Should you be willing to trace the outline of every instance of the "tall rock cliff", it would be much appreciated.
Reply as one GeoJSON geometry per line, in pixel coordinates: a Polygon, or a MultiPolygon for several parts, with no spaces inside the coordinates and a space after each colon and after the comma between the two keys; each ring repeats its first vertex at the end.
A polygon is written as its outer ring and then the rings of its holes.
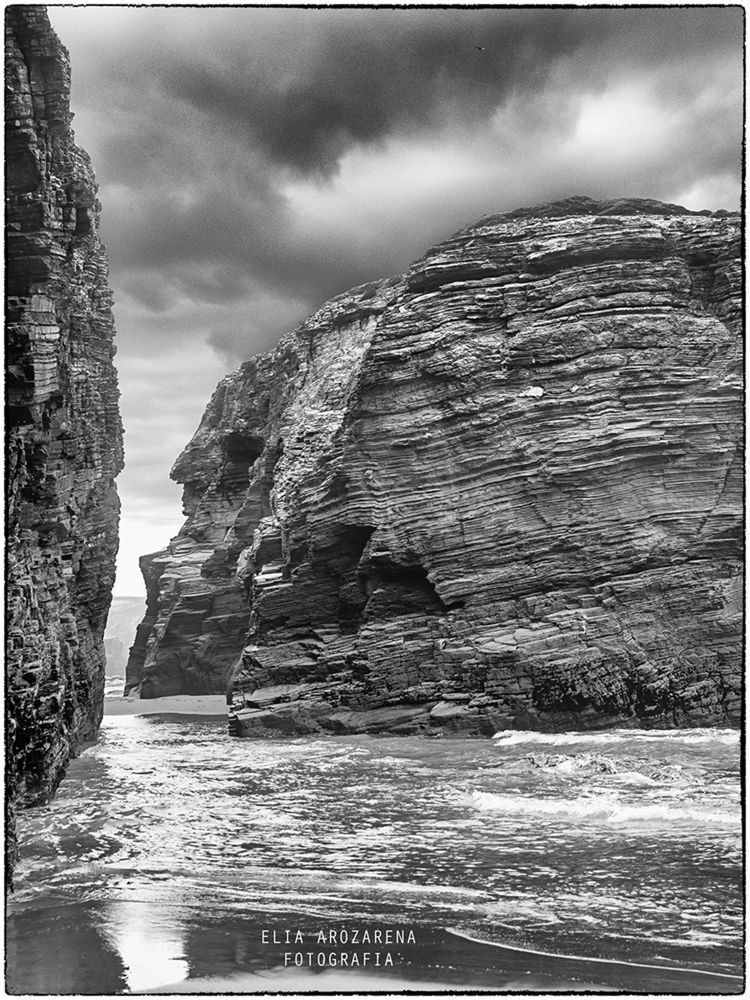
{"type": "Polygon", "coordinates": [[[738,215],[695,213],[659,202],[571,200],[483,219],[427,253],[401,277],[360,287],[327,303],[268,355],[248,362],[222,381],[171,476],[184,484],[186,524],[166,550],[142,559],[149,606],[130,658],[128,684],[143,697],[231,688],[234,704],[230,726],[238,733],[390,731],[491,732],[504,727],[559,728],[623,724],[695,725],[736,722],[740,709],[742,347],[738,215]]]}
{"type": "Polygon", "coordinates": [[[6,639],[6,715],[9,800],[26,806],[48,800],[81,742],[94,737],[101,719],[104,682],[103,633],[114,580],[119,510],[114,480],[122,465],[122,439],[113,343],[112,295],[107,282],[107,256],[98,236],[99,205],[89,157],[75,145],[70,125],[68,55],[52,29],[43,6],[6,7],[6,397],[7,600],[6,639]]]}

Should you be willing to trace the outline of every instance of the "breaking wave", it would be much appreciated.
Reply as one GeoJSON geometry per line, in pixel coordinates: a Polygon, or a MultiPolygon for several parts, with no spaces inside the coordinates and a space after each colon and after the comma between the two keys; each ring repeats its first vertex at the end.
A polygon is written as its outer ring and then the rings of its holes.
{"type": "MultiPolygon", "coordinates": [[[[153,992],[186,976],[184,993],[210,984],[203,976],[226,977],[227,988],[259,988],[284,989],[298,983],[274,978],[279,954],[259,947],[262,928],[374,925],[406,920],[417,927],[418,949],[387,983],[462,987],[465,969],[474,988],[553,989],[553,982],[643,992],[674,985],[675,972],[661,973],[661,965],[735,973],[743,967],[738,733],[730,731],[621,731],[593,734],[506,733],[512,741],[428,740],[417,737],[335,737],[245,742],[228,738],[225,719],[201,712],[194,715],[106,715],[99,741],[75,759],[53,803],[24,811],[17,820],[22,857],[10,916],[15,940],[28,942],[14,960],[14,975],[22,982],[69,983],[88,995],[110,995],[126,988],[153,992]],[[484,951],[460,966],[470,948],[435,928],[458,927],[478,942],[499,936],[522,951],[484,951]],[[595,963],[562,974],[558,956],[605,955],[626,965],[595,963]],[[93,943],[92,961],[84,963],[69,942],[82,933],[93,943]],[[537,955],[529,981],[526,953],[537,955]]],[[[361,978],[343,983],[336,968],[336,987],[364,988],[361,978]]],[[[333,989],[334,979],[316,974],[316,987],[333,989]]]]}
{"type": "Polygon", "coordinates": [[[544,752],[534,752],[501,763],[506,772],[550,775],[555,777],[585,779],[594,778],[614,783],[653,786],[657,784],[698,785],[704,773],[704,768],[686,766],[676,762],[667,763],[640,757],[627,757],[619,758],[599,753],[580,752],[569,755],[544,752]]]}
{"type": "Polygon", "coordinates": [[[714,741],[726,745],[739,745],[740,730],[726,729],[693,728],[695,729],[646,730],[640,729],[617,729],[600,732],[576,732],[548,733],[518,730],[502,730],[494,734],[493,738],[500,745],[515,745],[527,743],[535,743],[562,746],[574,744],[609,743],[627,740],[656,741],[670,740],[692,742],[714,741]]]}
{"type": "Polygon", "coordinates": [[[730,811],[703,808],[698,805],[678,806],[668,803],[630,804],[622,801],[618,796],[606,794],[582,796],[570,799],[542,798],[519,795],[507,795],[476,791],[465,796],[464,804],[482,812],[500,812],[510,815],[527,814],[559,817],[563,818],[600,820],[612,823],[660,823],[693,822],[724,826],[735,826],[740,822],[740,816],[730,811]]]}

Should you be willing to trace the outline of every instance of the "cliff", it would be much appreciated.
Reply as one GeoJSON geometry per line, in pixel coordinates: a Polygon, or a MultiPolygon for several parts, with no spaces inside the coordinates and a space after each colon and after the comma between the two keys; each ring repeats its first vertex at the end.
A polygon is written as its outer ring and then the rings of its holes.
{"type": "Polygon", "coordinates": [[[139,597],[114,596],[107,619],[107,624],[104,636],[104,644],[106,655],[106,675],[109,687],[119,696],[121,695],[130,646],[138,624],[143,616],[144,608],[144,598],[139,597]],[[119,679],[119,685],[114,683],[119,679]]]}
{"type": "Polygon", "coordinates": [[[6,533],[6,743],[11,863],[15,853],[12,834],[12,806],[44,803],[52,794],[81,743],[95,736],[101,719],[104,682],[103,634],[114,580],[119,510],[114,480],[122,465],[122,439],[113,343],[112,295],[107,282],[107,259],[98,234],[100,206],[96,198],[97,187],[88,156],[74,144],[69,106],[70,69],[67,53],[52,30],[44,7],[14,6],[6,8],[6,533]]]}
{"type": "Polygon", "coordinates": [[[735,723],[740,713],[742,490],[742,371],[739,216],[696,212],[651,201],[576,199],[483,219],[426,253],[404,276],[356,288],[321,307],[269,355],[245,363],[218,386],[198,429],[171,473],[184,487],[186,524],[165,550],[142,559],[149,605],[128,664],[128,687],[143,697],[231,688],[231,730],[243,734],[380,731],[489,733],[506,727],[573,728],[633,723],[673,726],[735,723]]]}

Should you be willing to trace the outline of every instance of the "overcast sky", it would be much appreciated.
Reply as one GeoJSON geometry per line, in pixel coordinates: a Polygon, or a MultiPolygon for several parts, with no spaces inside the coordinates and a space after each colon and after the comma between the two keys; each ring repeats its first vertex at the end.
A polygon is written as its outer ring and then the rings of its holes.
{"type": "Polygon", "coordinates": [[[323,300],[357,283],[399,272],[428,247],[480,216],[574,194],[652,197],[698,209],[739,208],[743,26],[740,8],[562,9],[352,10],[50,6],[50,18],[71,56],[76,140],[91,154],[101,189],[103,238],[108,246],[115,310],[127,466],[118,483],[123,509],[117,594],[143,593],[137,556],[164,546],[181,525],[180,488],[169,481],[169,469],[197,426],[216,381],[246,358],[266,350],[323,300]]]}

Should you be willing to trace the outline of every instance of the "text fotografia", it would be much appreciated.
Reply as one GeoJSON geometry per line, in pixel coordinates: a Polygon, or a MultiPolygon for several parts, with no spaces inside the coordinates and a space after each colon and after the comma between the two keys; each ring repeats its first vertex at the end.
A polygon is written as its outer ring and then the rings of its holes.
{"type": "Polygon", "coordinates": [[[310,932],[297,929],[264,929],[261,933],[261,943],[268,945],[285,945],[283,963],[285,967],[335,967],[348,968],[371,967],[389,967],[394,965],[394,957],[391,951],[372,950],[358,951],[348,949],[373,947],[379,948],[402,944],[416,944],[414,930],[402,928],[327,928],[310,932]]]}

